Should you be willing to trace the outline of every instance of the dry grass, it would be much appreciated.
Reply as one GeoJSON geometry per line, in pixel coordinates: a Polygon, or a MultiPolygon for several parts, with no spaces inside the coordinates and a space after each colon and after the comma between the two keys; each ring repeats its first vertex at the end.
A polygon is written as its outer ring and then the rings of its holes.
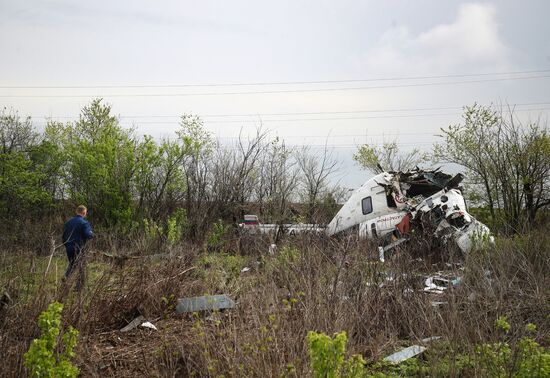
{"type": "MultiPolygon", "coordinates": [[[[344,330],[350,336],[349,352],[361,354],[371,361],[377,360],[402,346],[413,344],[426,337],[441,336],[447,355],[470,348],[474,344],[495,339],[494,321],[498,316],[507,315],[513,326],[512,340],[521,337],[525,323],[532,322],[538,325],[537,341],[545,341],[550,335],[550,240],[545,234],[498,240],[496,247],[470,255],[464,262],[448,251],[429,255],[426,244],[418,243],[406,246],[383,264],[376,261],[373,244],[350,237],[338,240],[309,236],[286,239],[275,255],[268,255],[267,241],[229,240],[226,244],[226,254],[186,244],[154,250],[155,256],[147,256],[143,240],[134,246],[118,247],[116,257],[107,257],[97,250],[89,255],[89,282],[84,291],[64,290],[58,283],[64,264],[64,256],[56,257],[44,275],[48,258],[29,253],[6,251],[1,257],[0,287],[6,287],[14,302],[0,313],[0,348],[3,352],[2,376],[25,376],[21,357],[37,334],[36,318],[52,300],[65,302],[64,320],[80,330],[77,362],[84,376],[306,376],[310,375],[305,335],[310,330],[332,333],[344,330]],[[238,302],[236,309],[210,314],[174,314],[175,298],[207,294],[226,293],[238,302]],[[425,276],[438,271],[463,278],[462,284],[438,295],[422,292],[425,276]],[[158,331],[139,328],[123,334],[119,330],[140,313],[158,327],[158,331]],[[431,306],[433,300],[448,303],[438,307],[431,306]],[[240,272],[245,265],[252,270],[240,272]]],[[[428,354],[429,363],[437,364],[442,354],[428,354]]]]}

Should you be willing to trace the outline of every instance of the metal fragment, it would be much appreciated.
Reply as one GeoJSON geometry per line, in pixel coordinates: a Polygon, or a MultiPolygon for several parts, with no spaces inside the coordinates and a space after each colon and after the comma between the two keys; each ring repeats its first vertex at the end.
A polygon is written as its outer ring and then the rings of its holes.
{"type": "Polygon", "coordinates": [[[145,321],[145,318],[141,315],[140,315],[130,322],[130,323],[120,330],[122,332],[127,332],[137,327],[145,321]]]}
{"type": "Polygon", "coordinates": [[[418,355],[424,352],[428,348],[418,345],[414,345],[403,349],[395,353],[384,358],[384,361],[394,364],[398,364],[402,362],[418,355]]]}
{"type": "Polygon", "coordinates": [[[224,294],[222,295],[200,296],[201,297],[184,298],[178,299],[178,303],[176,309],[177,313],[193,312],[209,310],[217,310],[235,308],[235,302],[230,298],[224,294]]]}

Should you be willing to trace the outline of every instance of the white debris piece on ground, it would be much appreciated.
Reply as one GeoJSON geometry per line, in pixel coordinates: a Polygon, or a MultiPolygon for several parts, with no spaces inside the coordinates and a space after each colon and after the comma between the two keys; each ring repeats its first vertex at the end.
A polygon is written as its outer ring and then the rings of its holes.
{"type": "Polygon", "coordinates": [[[455,287],[459,285],[462,281],[462,277],[457,277],[453,279],[446,278],[441,276],[429,276],[425,281],[425,287],[423,290],[426,292],[441,294],[443,293],[443,291],[450,287],[455,287]]]}
{"type": "Polygon", "coordinates": [[[449,281],[445,279],[446,278],[431,276],[433,277],[428,277],[425,281],[425,286],[424,291],[427,292],[435,293],[440,294],[447,288],[446,283],[449,281]]]}
{"type": "Polygon", "coordinates": [[[251,268],[249,267],[245,267],[241,269],[241,272],[244,272],[242,273],[250,271],[251,268]]]}
{"type": "Polygon", "coordinates": [[[277,245],[275,244],[270,244],[269,248],[268,253],[271,255],[275,254],[277,251],[277,245]]]}
{"type": "Polygon", "coordinates": [[[148,321],[147,321],[143,323],[139,326],[155,330],[158,330],[156,326],[150,322],[148,321]]]}
{"type": "Polygon", "coordinates": [[[424,352],[428,348],[418,345],[414,345],[403,349],[395,353],[384,358],[384,360],[393,364],[398,364],[402,362],[418,355],[424,352]]]}
{"type": "Polygon", "coordinates": [[[381,246],[378,247],[379,255],[379,261],[383,263],[384,261],[385,263],[385,259],[384,248],[381,246]]]}
{"type": "Polygon", "coordinates": [[[449,303],[445,301],[431,301],[431,305],[434,307],[438,307],[444,305],[449,303]]]}
{"type": "Polygon", "coordinates": [[[127,332],[137,327],[145,321],[145,318],[141,315],[140,315],[133,320],[130,323],[120,330],[122,332],[127,332]]]}

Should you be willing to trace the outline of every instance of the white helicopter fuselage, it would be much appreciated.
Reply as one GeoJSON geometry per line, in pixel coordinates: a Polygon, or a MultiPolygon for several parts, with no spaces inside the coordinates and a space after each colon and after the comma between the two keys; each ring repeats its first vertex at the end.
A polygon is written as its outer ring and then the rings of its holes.
{"type": "Polygon", "coordinates": [[[373,238],[381,238],[396,231],[396,227],[408,214],[412,218],[421,215],[430,213],[437,214],[436,233],[455,240],[460,249],[465,252],[469,252],[473,247],[475,239],[479,237],[490,237],[490,230],[484,225],[473,218],[467,211],[467,206],[461,191],[455,188],[444,188],[427,197],[419,195],[408,199],[397,190],[387,190],[387,188],[393,188],[397,187],[390,173],[384,172],[373,177],[354,192],[327,226],[325,231],[329,235],[333,235],[345,230],[357,230],[360,237],[373,238]]]}
{"type": "Polygon", "coordinates": [[[407,213],[406,206],[404,202],[395,201],[395,207],[388,206],[388,200],[385,188],[379,184],[391,185],[387,173],[381,173],[366,181],[360,188],[356,189],[331,221],[326,228],[326,234],[331,235],[351,228],[358,227],[362,236],[381,236],[395,229],[395,225],[399,223],[407,213]],[[366,231],[367,226],[371,226],[374,222],[376,229],[376,235],[371,231],[366,231]]]}

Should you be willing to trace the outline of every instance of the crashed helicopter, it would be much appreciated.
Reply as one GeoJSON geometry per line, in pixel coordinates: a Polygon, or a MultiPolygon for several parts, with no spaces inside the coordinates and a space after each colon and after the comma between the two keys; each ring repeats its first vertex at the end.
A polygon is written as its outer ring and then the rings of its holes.
{"type": "MultiPolygon", "coordinates": [[[[366,181],[360,188],[356,189],[328,225],[324,227],[312,224],[289,224],[281,225],[286,232],[293,234],[304,232],[324,232],[330,236],[345,232],[357,231],[360,237],[376,239],[382,242],[379,248],[379,260],[384,260],[385,252],[408,240],[412,232],[420,232],[427,236],[433,236],[444,244],[452,242],[464,253],[468,253],[479,242],[487,241],[494,242],[488,227],[470,215],[460,185],[464,177],[461,173],[452,176],[438,170],[423,170],[419,168],[405,172],[385,171],[366,181]]],[[[240,225],[246,230],[264,233],[277,232],[280,226],[273,224],[260,224],[256,215],[245,215],[245,223],[240,225]]]]}
{"type": "Polygon", "coordinates": [[[383,172],[370,179],[354,192],[324,230],[330,236],[346,230],[357,228],[360,236],[364,237],[391,241],[379,247],[380,259],[384,260],[384,252],[408,240],[411,231],[420,230],[426,234],[431,234],[444,243],[454,242],[464,254],[469,252],[478,241],[493,241],[489,228],[469,214],[460,184],[464,177],[460,173],[454,176],[442,172],[438,169],[434,170],[415,169],[407,172],[383,172]]]}

